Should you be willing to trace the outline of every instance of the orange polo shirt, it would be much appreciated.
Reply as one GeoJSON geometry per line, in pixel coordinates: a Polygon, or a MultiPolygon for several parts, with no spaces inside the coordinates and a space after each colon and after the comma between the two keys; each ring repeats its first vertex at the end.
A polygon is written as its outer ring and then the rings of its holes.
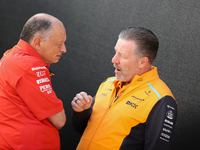
{"type": "Polygon", "coordinates": [[[33,150],[56,149],[60,149],[60,139],[58,130],[49,122],[46,118],[55,114],[63,110],[63,105],[62,100],[58,99],[54,91],[53,92],[48,66],[42,59],[40,56],[29,44],[22,40],[20,40],[16,46],[12,49],[6,52],[0,61],[0,149],[33,150]]]}

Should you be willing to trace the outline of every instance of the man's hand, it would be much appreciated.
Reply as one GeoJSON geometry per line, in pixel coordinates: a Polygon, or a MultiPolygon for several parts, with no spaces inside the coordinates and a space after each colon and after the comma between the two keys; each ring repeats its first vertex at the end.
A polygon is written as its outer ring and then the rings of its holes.
{"type": "Polygon", "coordinates": [[[89,108],[90,108],[90,107],[92,103],[92,97],[85,92],[81,92],[77,94],[76,93],[76,98],[75,96],[71,103],[73,110],[77,112],[81,112],[89,108]]]}

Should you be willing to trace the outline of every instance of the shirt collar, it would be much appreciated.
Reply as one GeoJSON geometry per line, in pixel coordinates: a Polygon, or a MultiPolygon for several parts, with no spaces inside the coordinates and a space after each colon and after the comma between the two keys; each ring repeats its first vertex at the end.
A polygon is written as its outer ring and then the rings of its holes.
{"type": "Polygon", "coordinates": [[[157,67],[153,66],[152,66],[150,71],[147,72],[139,76],[140,75],[134,75],[136,76],[132,79],[131,84],[135,84],[140,83],[138,84],[145,83],[151,82],[151,81],[156,79],[159,78],[157,70],[157,67]]]}
{"type": "MultiPolygon", "coordinates": [[[[152,65],[152,69],[149,71],[139,76],[140,75],[135,75],[131,82],[128,84],[124,86],[126,86],[131,84],[131,85],[135,84],[139,84],[151,82],[151,81],[156,79],[159,78],[157,70],[157,67],[153,66],[152,65]]],[[[118,80],[116,80],[114,84],[116,86],[114,87],[118,87],[121,88],[122,84],[122,82],[118,80]]]]}

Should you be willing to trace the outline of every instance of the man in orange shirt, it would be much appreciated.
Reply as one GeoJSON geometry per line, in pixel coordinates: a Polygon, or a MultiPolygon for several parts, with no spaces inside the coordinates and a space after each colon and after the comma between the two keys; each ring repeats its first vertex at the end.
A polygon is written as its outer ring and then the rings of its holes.
{"type": "Polygon", "coordinates": [[[65,28],[61,21],[51,15],[43,13],[39,13],[31,17],[24,26],[18,44],[11,49],[4,53],[4,55],[0,61],[0,149],[15,149],[19,150],[40,149],[60,149],[60,143],[59,130],[65,125],[66,117],[62,102],[56,95],[52,88],[50,73],[48,69],[50,64],[58,62],[63,53],[66,53],[66,48],[64,43],[66,40],[66,33],[65,28]]]}
{"type": "Polygon", "coordinates": [[[101,84],[93,100],[91,96],[84,92],[78,93],[71,103],[74,111],[73,114],[73,124],[75,128],[82,136],[76,150],[159,150],[170,150],[171,148],[177,114],[177,104],[175,98],[166,84],[158,76],[157,68],[151,65],[155,59],[159,45],[158,40],[154,33],[147,29],[143,28],[131,28],[124,29],[119,35],[119,38],[115,47],[115,54],[112,60],[115,70],[115,77],[110,77],[101,84]]]}

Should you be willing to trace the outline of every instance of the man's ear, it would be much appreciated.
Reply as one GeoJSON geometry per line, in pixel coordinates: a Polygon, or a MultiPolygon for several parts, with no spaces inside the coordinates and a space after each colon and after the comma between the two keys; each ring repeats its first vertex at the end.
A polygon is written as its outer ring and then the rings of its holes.
{"type": "Polygon", "coordinates": [[[140,68],[144,68],[149,62],[149,61],[148,57],[143,57],[141,58],[140,58],[139,62],[139,66],[140,68]]]}
{"type": "Polygon", "coordinates": [[[43,39],[39,37],[36,37],[32,40],[31,45],[36,51],[40,51],[42,48],[43,43],[43,39]]]}

